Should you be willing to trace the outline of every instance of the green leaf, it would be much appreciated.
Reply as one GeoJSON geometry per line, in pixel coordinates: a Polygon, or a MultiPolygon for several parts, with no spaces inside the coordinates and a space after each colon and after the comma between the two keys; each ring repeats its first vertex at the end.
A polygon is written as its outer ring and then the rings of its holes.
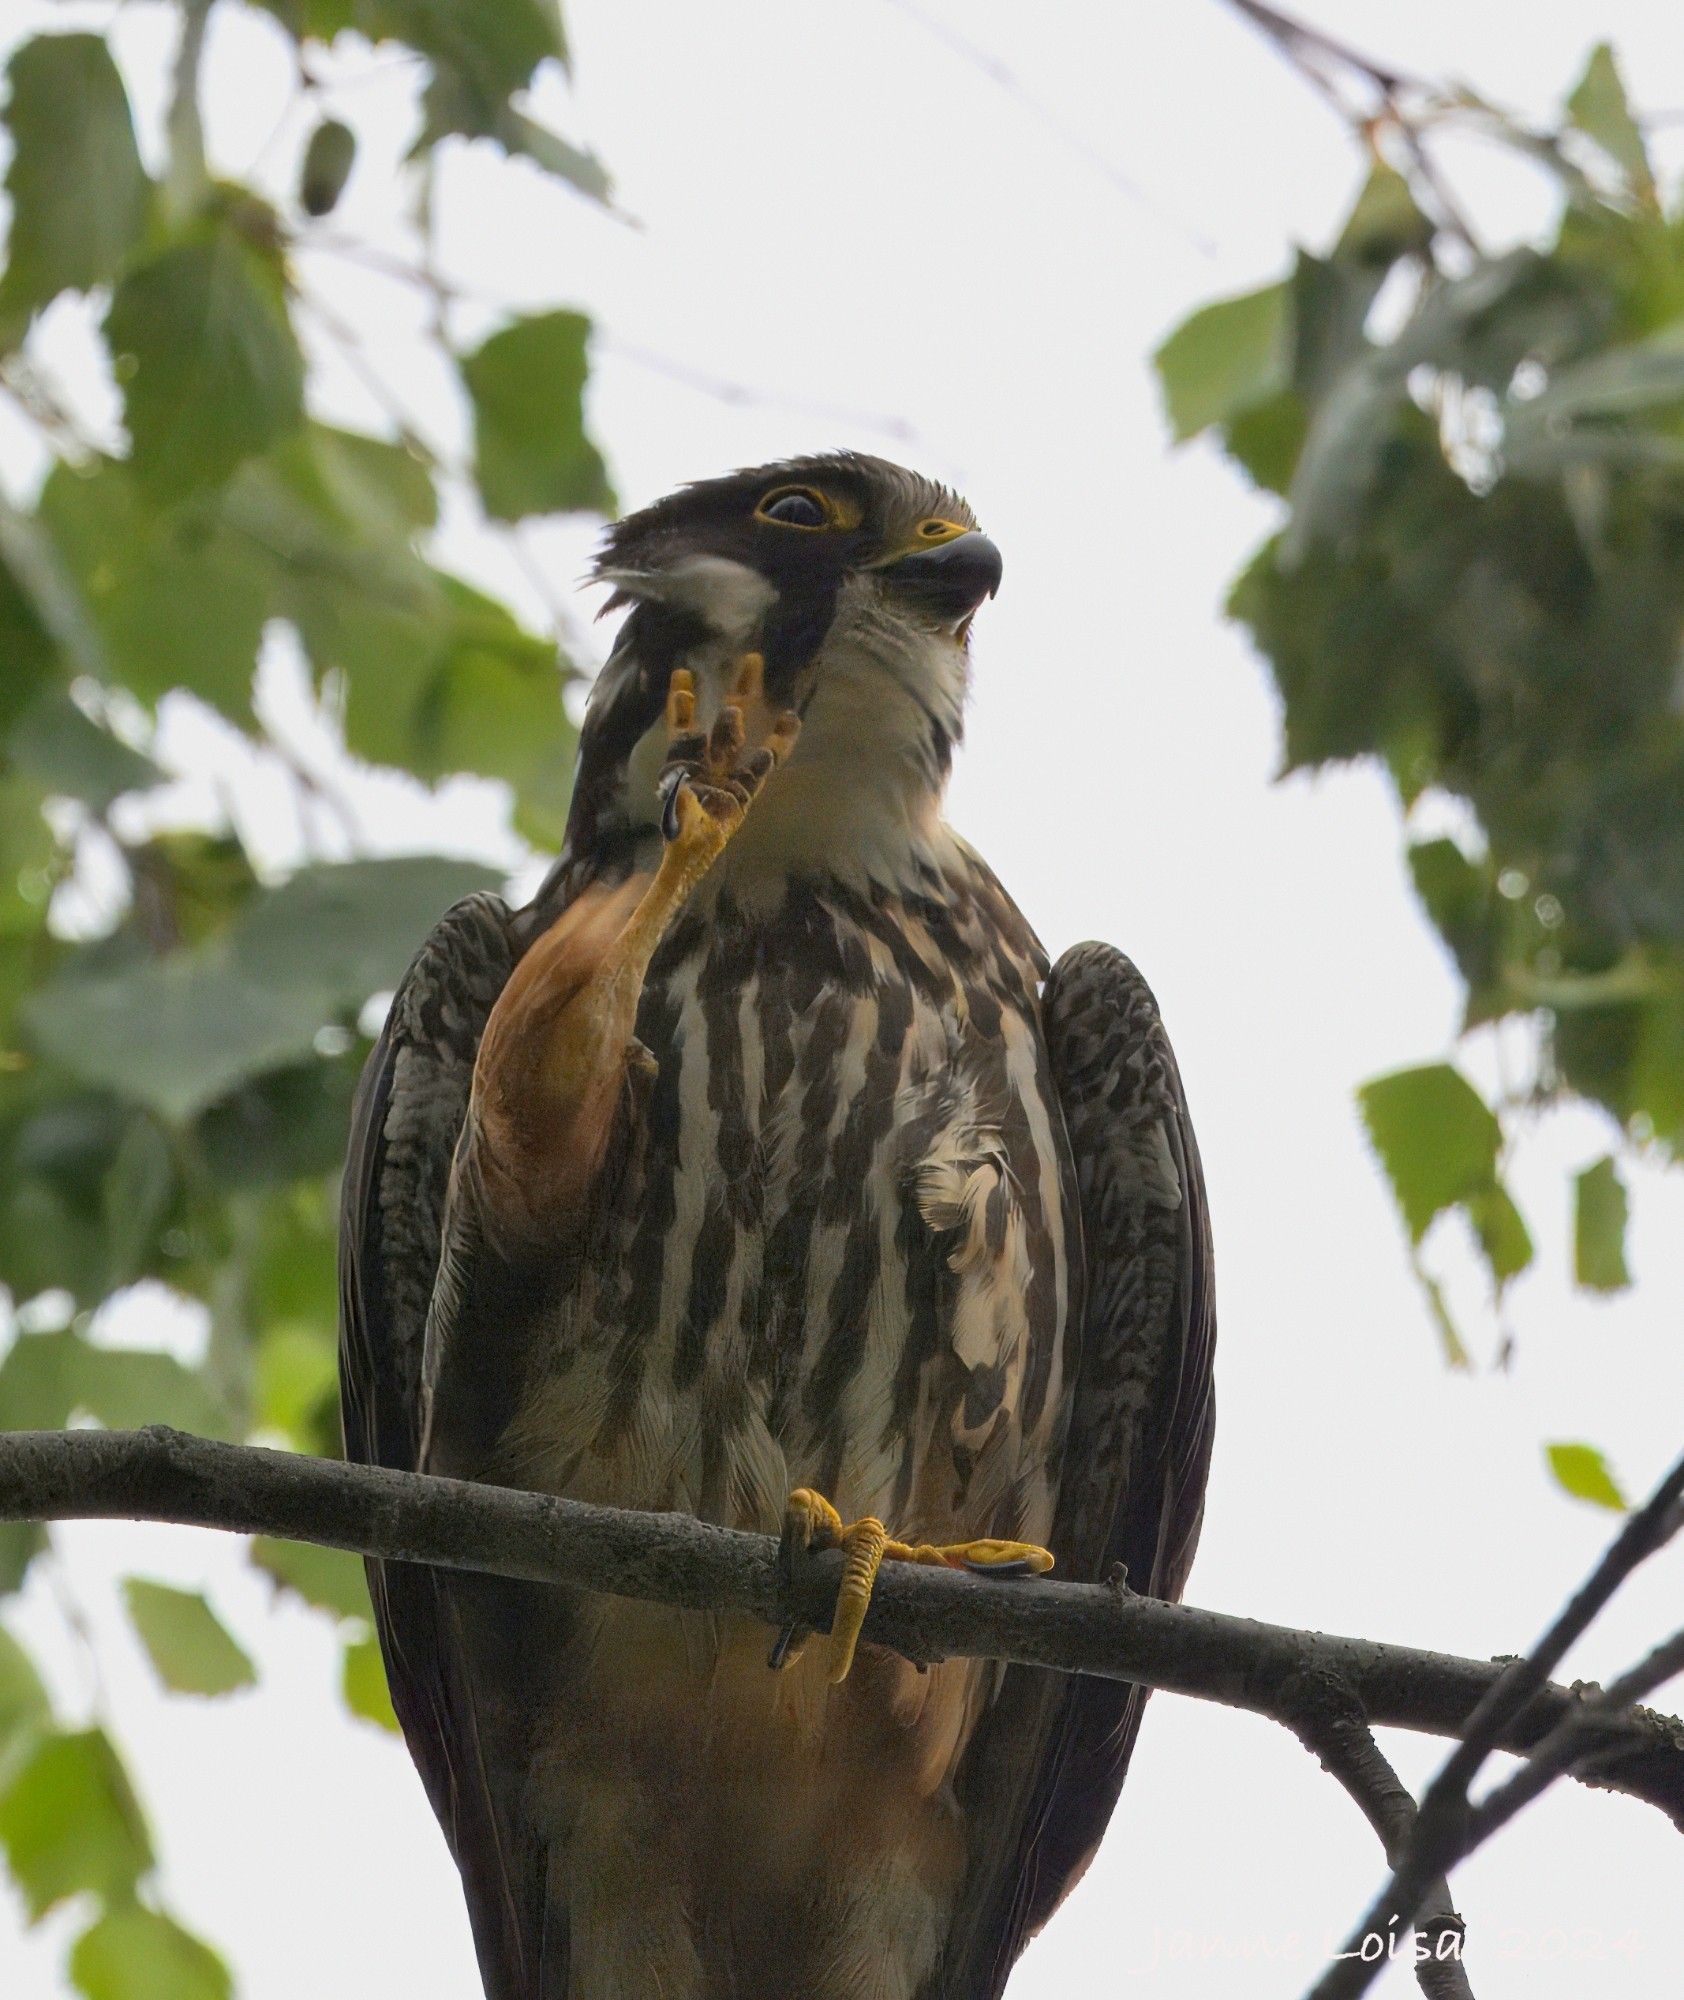
{"type": "Polygon", "coordinates": [[[102,1730],[47,1735],[10,1773],[0,1798],[0,1841],[32,1922],[65,1898],[91,1890],[111,1900],[127,1899],[154,1861],[145,1821],[117,1755],[102,1730]]]}
{"type": "Polygon", "coordinates": [[[304,868],[280,888],[250,897],[227,930],[198,946],[105,973],[69,970],[30,997],[23,1010],[23,1026],[33,1048],[68,1072],[179,1122],[193,1116],[249,1078],[307,1057],[320,1028],[360,1008],[373,993],[395,986],[427,931],[451,903],[500,879],[484,866],[434,855],[304,868]]]}
{"type": "Polygon", "coordinates": [[[1618,166],[1633,189],[1653,200],[1656,187],[1640,127],[1632,115],[1611,47],[1606,42],[1595,48],[1583,77],[1566,102],[1571,121],[1618,166]]]}
{"type": "Polygon", "coordinates": [[[344,1648],[342,1676],[343,1695],[350,1713],[395,1733],[400,1728],[391,1700],[379,1645],[375,1638],[369,1636],[350,1641],[344,1648]]]}
{"type": "Polygon", "coordinates": [[[223,482],[244,460],[262,451],[302,423],[303,362],[287,314],[278,267],[226,223],[207,235],[172,247],[129,270],[116,291],[104,327],[123,395],[136,475],[152,500],[166,502],[223,482]]]}
{"type": "Polygon", "coordinates": [[[1372,168],[1347,221],[1335,251],[1336,257],[1389,266],[1403,255],[1426,251],[1434,236],[1433,225],[1418,206],[1406,177],[1382,161],[1372,168]]]}
{"type": "Polygon", "coordinates": [[[1498,1289],[1532,1263],[1534,1249],[1528,1228],[1506,1188],[1499,1184],[1465,1198],[1465,1208],[1498,1289]]]}
{"type": "Polygon", "coordinates": [[[311,424],[303,441],[321,481],[321,490],[346,520],[388,537],[407,537],[438,524],[438,503],[432,473],[425,461],[407,445],[325,425],[311,424]]]}
{"type": "Polygon", "coordinates": [[[90,33],[39,37],[24,44],[11,59],[8,121],[14,146],[5,184],[13,206],[7,264],[0,286],[0,324],[27,315],[65,289],[86,290],[112,280],[145,228],[150,187],[140,161],[124,85],[103,39],[90,33]]]}
{"type": "Polygon", "coordinates": [[[449,611],[448,638],[441,662],[409,718],[410,737],[402,762],[428,778],[466,770],[507,781],[516,792],[516,826],[538,845],[559,845],[565,825],[577,736],[562,704],[562,690],[572,673],[559,658],[554,644],[525,633],[503,607],[455,578],[438,571],[438,582],[449,611]]]}
{"type": "Polygon", "coordinates": [[[359,1008],[372,993],[395,987],[427,932],[450,905],[472,893],[499,885],[500,874],[479,864],[431,854],[306,867],[246,907],[232,930],[232,945],[243,975],[257,984],[279,983],[295,976],[300,960],[308,960],[310,984],[325,990],[335,1011],[359,1008]]]}
{"type": "Polygon", "coordinates": [[[45,917],[57,849],[51,828],[41,815],[41,797],[35,786],[9,778],[0,764],[0,944],[17,948],[17,957],[0,971],[0,996],[9,1030],[15,980],[33,981],[50,958],[51,946],[45,932],[45,917]]]}
{"type": "Polygon", "coordinates": [[[577,737],[561,702],[563,687],[573,674],[552,643],[525,632],[502,606],[442,571],[428,570],[431,605],[414,615],[382,613],[347,595],[334,605],[326,621],[311,620],[308,631],[312,652],[337,667],[345,684],[344,728],[347,745],[357,756],[405,768],[430,781],[463,770],[506,780],[517,793],[517,825],[538,844],[558,843],[565,820],[577,737]]]}
{"type": "Polygon", "coordinates": [[[425,124],[418,151],[451,131],[482,137],[493,133],[511,95],[526,87],[540,61],[567,59],[559,9],[554,0],[501,0],[498,6],[439,5],[437,0],[374,0],[372,10],[376,33],[403,40],[433,59],[433,77],[424,96],[425,124]]]}
{"type": "Polygon", "coordinates": [[[366,18],[363,0],[255,0],[257,4],[276,19],[300,42],[309,37],[330,44],[338,34],[349,31],[366,18]]]}
{"type": "Polygon", "coordinates": [[[183,1122],[250,1077],[308,1054],[316,1034],[335,1012],[333,997],[305,955],[273,989],[264,985],[239,964],[226,937],[104,975],[65,972],[25,1000],[20,1019],[28,1044],[37,1054],[83,1082],[104,1086],[174,1122],[183,1122]]]}
{"type": "Polygon", "coordinates": [[[582,400],[588,369],[589,320],[577,313],[560,311],[514,321],[461,363],[475,418],[476,474],[486,509],[497,520],[515,520],[528,515],[580,510],[612,511],[613,496],[600,455],[585,434],[582,400]]]}
{"type": "Polygon", "coordinates": [[[372,1622],[372,1609],[362,1560],[349,1552],[313,1544],[295,1543],[268,1537],[256,1537],[251,1544],[251,1559],[256,1567],[271,1577],[278,1588],[291,1592],[310,1605],[341,1618],[372,1622]]]}
{"type": "Polygon", "coordinates": [[[179,1187],[175,1151],[167,1134],[152,1118],[137,1116],[129,1120],[105,1178],[102,1207],[109,1247],[108,1278],[114,1288],[144,1276],[154,1245],[179,1187]]]}
{"type": "Polygon", "coordinates": [[[199,1149],[216,1184],[227,1192],[281,1186],[334,1173],[342,1162],[355,1087],[369,1044],[359,1041],[342,1055],[316,1057],[253,1079],[205,1112],[194,1129],[199,1149]]]}
{"type": "Polygon", "coordinates": [[[232,1982],[228,1969],[212,1950],[169,1918],[141,1905],[109,1909],[74,1945],[70,1959],[71,1976],[86,2000],[231,2000],[232,1982]]]}
{"type": "Polygon", "coordinates": [[[131,1577],[123,1585],[129,1615],[159,1677],[171,1691],[209,1696],[222,1695],[254,1684],[257,1676],[250,1658],[226,1630],[201,1593],[183,1590],[131,1577]]]}
{"type": "MultiPolygon", "coordinates": [[[[70,668],[101,680],[110,678],[110,665],[97,629],[80,592],[41,521],[10,506],[0,494],[0,557],[16,599],[7,623],[15,631],[22,622],[20,610],[36,628],[36,634],[26,633],[26,663],[32,653],[39,662],[39,636],[50,640],[70,668]]],[[[40,679],[39,665],[31,678],[40,679]]]]}
{"type": "Polygon", "coordinates": [[[1154,356],[1175,441],[1184,441],[1213,424],[1224,423],[1291,387],[1289,288],[1280,283],[1222,300],[1196,312],[1169,336],[1154,356]]]}
{"type": "Polygon", "coordinates": [[[150,758],[130,747],[88,716],[64,689],[50,689],[19,718],[6,737],[4,749],[14,768],[37,784],[45,794],[77,798],[100,812],[125,793],[147,789],[165,781],[165,774],[150,758]]]}
{"type": "Polygon", "coordinates": [[[611,199],[614,184],[598,155],[574,145],[510,106],[501,112],[495,120],[492,134],[511,155],[523,156],[548,173],[562,179],[590,199],[606,205],[611,199]]]}
{"type": "Polygon", "coordinates": [[[1646,342],[1608,349],[1555,369],[1541,393],[1522,400],[1508,397],[1502,406],[1504,459],[1510,472],[1529,477],[1557,476],[1571,466],[1684,467],[1684,440],[1677,435],[1677,419],[1684,406],[1684,339],[1675,325],[1646,342]]]}
{"type": "Polygon", "coordinates": [[[75,584],[109,663],[105,671],[150,705],[174,688],[187,688],[241,725],[251,723],[250,693],[256,658],[274,584],[268,558],[214,513],[189,505],[159,516],[149,508],[128,468],[109,460],[89,469],[59,466],[49,478],[41,498],[41,519],[75,584]]]}
{"type": "Polygon", "coordinates": [[[1413,1241],[1418,1243],[1439,1212],[1494,1188],[1500,1133],[1495,1116],[1468,1082],[1448,1064],[1437,1064],[1393,1073],[1365,1084],[1357,1093],[1370,1136],[1395,1192],[1413,1241]]]}
{"type": "Polygon", "coordinates": [[[21,1521],[0,1522],[0,1597],[14,1592],[22,1586],[34,1557],[47,1545],[45,1532],[41,1524],[21,1521]]]}
{"type": "Polygon", "coordinates": [[[1395,341],[1381,347],[1361,340],[1348,364],[1333,374],[1313,417],[1289,490],[1292,515],[1282,546],[1282,560],[1290,566],[1302,560],[1313,544],[1337,542],[1347,536],[1378,475],[1413,370],[1422,366],[1453,371],[1515,296],[1536,282],[1540,259],[1525,248],[1478,263],[1464,275],[1434,284],[1395,341]]]}
{"type": "Polygon", "coordinates": [[[51,1706],[47,1691],[27,1653],[10,1633],[0,1626],[0,1788],[18,1744],[31,1735],[50,1726],[51,1706]]]}
{"type": "Polygon", "coordinates": [[[27,1065],[2,1098],[9,1115],[0,1121],[0,1280],[20,1301],[61,1289],[71,1294],[72,1310],[96,1306],[113,1287],[112,1262],[105,1236],[109,1213],[108,1176],[131,1112],[106,1097],[63,1086],[27,1065]]]}
{"type": "Polygon", "coordinates": [[[352,130],[339,119],[325,119],[314,129],[306,148],[301,168],[299,202],[308,215],[318,218],[330,213],[337,204],[348,180],[356,156],[356,138],[352,130]]]}
{"type": "Polygon", "coordinates": [[[1672,997],[1642,1009],[1633,1046],[1625,1052],[1630,1067],[1617,1070],[1619,1084],[1629,1093],[1629,1102],[1612,1106],[1624,1118],[1640,1113],[1676,1158],[1684,1155],[1684,997],[1672,997]]]}
{"type": "Polygon", "coordinates": [[[1293,391],[1284,391],[1233,415],[1226,423],[1225,444],[1228,454],[1265,490],[1283,496],[1289,489],[1308,428],[1308,413],[1302,399],[1293,391]]]}
{"type": "Polygon", "coordinates": [[[1385,266],[1348,258],[1320,258],[1300,249],[1287,281],[1291,335],[1291,386],[1312,409],[1319,405],[1347,369],[1368,359],[1374,350],[1367,331],[1373,305],[1386,276],[1385,266]]]}
{"type": "Polygon", "coordinates": [[[1629,1505],[1600,1451],[1585,1443],[1558,1442],[1546,1445],[1547,1461],[1558,1484],[1572,1496],[1613,1511],[1628,1512],[1629,1505]]]}
{"type": "Polygon", "coordinates": [[[295,1324],[278,1326],[267,1332],[258,1347],[256,1370],[256,1415],[260,1427],[282,1433],[292,1444],[301,1445],[313,1438],[323,1409],[331,1409],[334,1423],[338,1420],[336,1352],[330,1325],[319,1328],[295,1324]]]}
{"type": "Polygon", "coordinates": [[[1453,839],[1443,838],[1412,844],[1406,852],[1417,895],[1450,950],[1469,991],[1466,1025],[1491,1018],[1503,1007],[1494,989],[1499,981],[1503,909],[1489,863],[1470,861],[1453,839]]]}
{"type": "Polygon", "coordinates": [[[305,1333],[325,1350],[330,1361],[335,1357],[339,1295],[337,1260],[338,1213],[337,1190],[326,1180],[282,1189],[256,1205],[256,1218],[248,1240],[250,1256],[249,1283],[254,1312],[265,1333],[286,1328],[305,1333]]]}
{"type": "Polygon", "coordinates": [[[29,596],[0,555],[0,662],[4,662],[5,672],[0,675],[0,731],[6,730],[56,678],[57,668],[54,640],[29,596]]]}
{"type": "Polygon", "coordinates": [[[110,1429],[129,1429],[159,1422],[206,1435],[226,1436],[228,1427],[226,1414],[205,1382],[168,1354],[147,1350],[95,1347],[72,1330],[19,1334],[0,1369],[0,1430],[64,1429],[75,1415],[90,1415],[110,1429]]]}
{"type": "Polygon", "coordinates": [[[1588,1289],[1610,1293],[1628,1287],[1631,1281],[1625,1254],[1625,1233],[1628,1215],[1628,1198],[1614,1159],[1607,1155],[1575,1176],[1575,1282],[1588,1289]]]}

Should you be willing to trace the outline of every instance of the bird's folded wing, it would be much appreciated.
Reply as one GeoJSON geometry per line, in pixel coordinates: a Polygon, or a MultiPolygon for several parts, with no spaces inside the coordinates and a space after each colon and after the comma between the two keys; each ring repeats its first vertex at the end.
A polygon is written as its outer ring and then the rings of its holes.
{"type": "MultiPolygon", "coordinates": [[[[420,1446],[424,1336],[438,1268],[452,1161],[466,1110],[479,1035],[516,958],[509,908],[497,897],[476,895],[449,910],[423,945],[400,986],[359,1087],[343,1184],[340,1254],[342,1412],[347,1455],[354,1460],[414,1470],[420,1446]]],[[[392,1697],[409,1746],[461,1872],[488,1994],[504,2000],[539,1992],[523,1961],[544,1928],[542,1862],[505,1822],[482,1768],[472,1689],[465,1675],[450,1592],[428,1568],[369,1562],[369,1580],[392,1697]]]]}
{"type": "MultiPolygon", "coordinates": [[[[1087,943],[1064,954],[1049,976],[1042,1001],[1048,1050],[1078,1178],[1084,1243],[1085,1301],[1053,1545],[1062,1577],[1095,1582],[1125,1566],[1130,1589],[1171,1599],[1180,1596],[1198,1539],[1214,1421],[1212,1365],[1215,1324],[1211,1244],[1202,1171],[1179,1073],[1151,991],[1130,961],[1108,946],[1087,943]]],[[[973,1830],[973,1891],[940,1975],[939,2000],[994,2000],[1025,1942],[1043,1925],[1091,1860],[1121,1790],[1146,1693],[1125,1683],[1011,1667],[960,1776],[961,1799],[973,1830]]]]}

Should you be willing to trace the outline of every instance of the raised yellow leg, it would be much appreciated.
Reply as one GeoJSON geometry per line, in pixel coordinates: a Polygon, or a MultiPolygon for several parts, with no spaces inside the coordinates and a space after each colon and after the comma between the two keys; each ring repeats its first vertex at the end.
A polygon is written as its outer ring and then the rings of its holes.
{"type": "MultiPolygon", "coordinates": [[[[1038,1545],[987,1538],[947,1545],[911,1544],[890,1538],[881,1520],[868,1516],[846,1525],[830,1500],[810,1488],[797,1488],[788,1496],[782,1539],[786,1550],[813,1552],[835,1547],[844,1550],[844,1567],[830,1632],[829,1679],[838,1684],[848,1676],[879,1569],[884,1561],[891,1560],[954,1567],[1004,1579],[1045,1573],[1054,1567],[1054,1555],[1038,1545]]],[[[774,1666],[787,1665],[802,1649],[792,1629],[782,1635],[771,1656],[774,1666]]]]}
{"type": "Polygon", "coordinates": [[[788,711],[775,718],[761,747],[744,751],[744,711],[763,706],[763,659],[757,652],[744,656],[710,733],[696,731],[694,679],[688,669],[673,670],[664,714],[669,741],[662,777],[664,796],[664,845],[657,871],[585,982],[570,993],[567,1010],[549,1037],[549,1080],[553,1093],[578,1098],[609,1069],[604,1050],[623,1050],[651,960],[677,913],[742,824],[767,775],[786,757],[799,732],[799,719],[788,711]]]}
{"type": "Polygon", "coordinates": [[[658,870],[615,944],[614,956],[640,983],[659,940],[700,879],[738,829],[767,774],[786,757],[800,729],[799,719],[789,711],[777,716],[762,747],[744,755],[744,713],[763,704],[764,662],[760,653],[745,654],[710,734],[696,734],[694,680],[688,669],[673,670],[665,708],[669,744],[663,782],[667,788],[665,844],[658,870]]]}
{"type": "Polygon", "coordinates": [[[767,776],[793,746],[800,724],[793,714],[770,716],[765,705],[761,656],[744,656],[710,731],[697,731],[694,682],[688,670],[673,671],[666,706],[668,749],[662,777],[664,847],[653,876],[603,891],[588,889],[535,942],[516,966],[486,1024],[475,1067],[475,1132],[487,1197],[508,1233],[547,1233],[581,1209],[624,1103],[627,1075],[647,1074],[651,1060],[635,1041],[635,1018],[649,964],[672,921],[744,820],[767,776]],[[745,750],[745,712],[765,734],[757,747],[745,750]]]}

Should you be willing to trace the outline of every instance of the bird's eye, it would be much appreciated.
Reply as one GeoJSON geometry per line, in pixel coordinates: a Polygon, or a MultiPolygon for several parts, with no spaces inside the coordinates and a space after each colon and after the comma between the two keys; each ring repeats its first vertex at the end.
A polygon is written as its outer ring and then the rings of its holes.
{"type": "Polygon", "coordinates": [[[805,488],[785,488],[765,495],[756,511],[760,518],[786,526],[807,529],[818,529],[830,526],[832,512],[821,494],[805,488]]]}

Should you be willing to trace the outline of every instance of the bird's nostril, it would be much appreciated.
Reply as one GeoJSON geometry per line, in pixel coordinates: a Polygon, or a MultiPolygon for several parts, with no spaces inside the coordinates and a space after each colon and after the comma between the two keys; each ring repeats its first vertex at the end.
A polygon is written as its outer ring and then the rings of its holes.
{"type": "Polygon", "coordinates": [[[891,582],[936,615],[957,619],[974,611],[986,598],[994,595],[1001,581],[1002,563],[998,549],[987,537],[974,530],[919,547],[890,566],[885,573],[891,582]]]}

